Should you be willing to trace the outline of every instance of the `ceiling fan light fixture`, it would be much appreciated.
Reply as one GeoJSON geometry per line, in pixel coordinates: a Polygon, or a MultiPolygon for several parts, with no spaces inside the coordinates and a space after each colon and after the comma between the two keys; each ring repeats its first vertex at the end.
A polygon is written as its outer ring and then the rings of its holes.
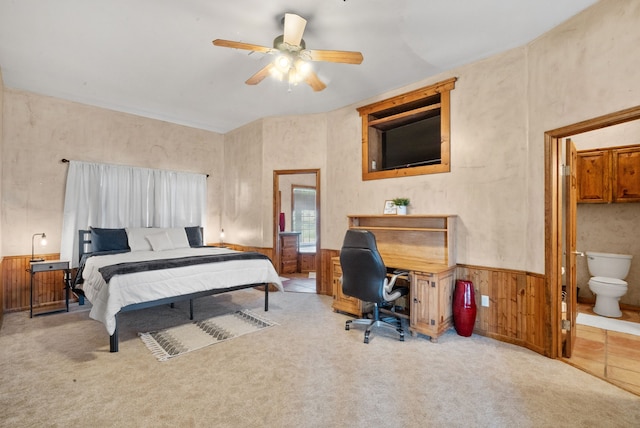
{"type": "Polygon", "coordinates": [[[244,82],[249,85],[255,85],[263,81],[266,76],[270,75],[275,79],[288,82],[292,86],[304,81],[316,92],[324,90],[326,86],[312,69],[311,62],[319,61],[352,64],[360,64],[364,59],[360,52],[329,50],[306,50],[306,42],[302,39],[307,21],[303,18],[295,14],[288,13],[283,17],[284,33],[273,40],[273,48],[230,40],[218,39],[213,40],[213,45],[223,47],[247,50],[254,52],[260,52],[275,55],[274,59],[244,82]]]}
{"type": "Polygon", "coordinates": [[[284,73],[276,68],[277,67],[272,67],[269,71],[270,74],[272,78],[279,81],[283,81],[284,79],[285,73],[284,73]]]}
{"type": "Polygon", "coordinates": [[[311,63],[303,60],[300,58],[298,58],[295,63],[295,67],[298,73],[299,74],[300,74],[304,77],[309,74],[312,68],[311,63]]]}
{"type": "Polygon", "coordinates": [[[287,73],[290,68],[291,68],[292,64],[292,60],[290,56],[284,53],[282,53],[275,58],[274,63],[275,67],[282,73],[287,73]]]}
{"type": "Polygon", "coordinates": [[[291,67],[288,74],[287,79],[288,83],[291,84],[296,85],[302,81],[303,80],[302,78],[295,68],[296,67],[291,67]]]}

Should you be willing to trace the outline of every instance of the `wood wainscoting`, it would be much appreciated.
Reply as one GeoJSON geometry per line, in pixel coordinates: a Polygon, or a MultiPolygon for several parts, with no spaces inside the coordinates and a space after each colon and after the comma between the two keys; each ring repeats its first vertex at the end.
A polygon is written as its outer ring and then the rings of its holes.
{"type": "MultiPolygon", "coordinates": [[[[528,348],[540,354],[549,355],[550,331],[546,326],[545,281],[544,275],[520,271],[464,265],[457,265],[455,278],[473,281],[476,296],[477,314],[474,333],[528,348]],[[489,307],[482,307],[481,302],[481,295],[489,296],[489,307]]],[[[1,265],[2,275],[2,287],[1,294],[4,312],[29,310],[29,256],[9,256],[3,258],[1,265]]],[[[37,285],[34,291],[34,301],[41,305],[53,302],[58,302],[64,300],[63,271],[37,273],[37,285]]],[[[318,294],[332,295],[331,258],[339,256],[339,250],[322,249],[318,272],[318,294]]],[[[273,248],[252,247],[230,244],[224,244],[230,248],[243,251],[254,251],[273,257],[273,248]]],[[[48,260],[59,259],[58,253],[40,256],[48,260]]]]}
{"type": "MultiPolygon", "coordinates": [[[[2,273],[1,277],[2,283],[2,306],[4,312],[11,312],[29,310],[30,304],[30,263],[31,255],[27,256],[8,256],[3,258],[1,266],[2,273]]],[[[34,278],[34,308],[43,307],[55,303],[63,302],[65,298],[64,285],[64,271],[53,271],[51,272],[38,272],[34,278]]],[[[46,260],[59,260],[59,254],[37,255],[46,260]]]]}
{"type": "Polygon", "coordinates": [[[253,252],[257,252],[265,255],[273,261],[274,253],[273,248],[254,247],[250,246],[246,246],[235,244],[226,243],[222,244],[208,244],[211,245],[217,245],[219,246],[224,245],[224,247],[237,251],[253,252]]]}
{"type": "Polygon", "coordinates": [[[546,324],[545,297],[545,280],[544,275],[520,271],[463,265],[458,265],[456,272],[456,278],[472,281],[475,291],[477,313],[474,333],[522,346],[547,356],[547,345],[552,340],[545,337],[546,324]],[[484,308],[481,304],[481,295],[489,296],[489,306],[484,308]]]}

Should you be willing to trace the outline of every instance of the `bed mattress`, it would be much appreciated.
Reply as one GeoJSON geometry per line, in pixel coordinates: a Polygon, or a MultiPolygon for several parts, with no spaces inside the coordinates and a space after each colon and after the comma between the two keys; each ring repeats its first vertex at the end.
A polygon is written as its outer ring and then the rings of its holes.
{"type": "Polygon", "coordinates": [[[216,254],[235,253],[230,249],[212,247],[201,248],[185,248],[162,251],[139,251],[90,257],[86,261],[82,273],[83,283],[78,286],[92,304],[90,317],[104,324],[109,334],[113,335],[116,328],[116,314],[127,306],[135,304],[215,289],[222,289],[242,285],[268,283],[275,284],[280,291],[284,291],[279,276],[269,259],[230,260],[204,264],[198,264],[180,267],[123,274],[113,276],[107,284],[99,270],[101,267],[115,264],[216,254]]]}

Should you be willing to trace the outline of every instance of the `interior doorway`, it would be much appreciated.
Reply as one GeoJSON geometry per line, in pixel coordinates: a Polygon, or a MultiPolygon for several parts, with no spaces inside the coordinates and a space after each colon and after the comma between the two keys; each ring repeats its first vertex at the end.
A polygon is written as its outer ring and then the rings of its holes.
{"type": "MultiPolygon", "coordinates": [[[[565,259],[567,272],[575,271],[575,258],[574,249],[567,248],[567,251],[563,251],[566,242],[565,234],[575,233],[571,221],[575,225],[575,219],[570,219],[567,227],[567,209],[563,203],[564,195],[562,173],[565,162],[564,139],[579,134],[640,119],[640,106],[631,108],[550,131],[545,133],[545,243],[545,270],[550,306],[549,316],[552,341],[551,353],[553,357],[567,357],[571,355],[575,341],[577,302],[576,284],[569,284],[565,289],[566,319],[563,324],[562,272],[563,262],[565,259]]],[[[575,212],[569,215],[575,216],[575,212]]]]}
{"type": "Polygon", "coordinates": [[[273,223],[274,261],[277,270],[281,277],[286,278],[283,282],[286,291],[311,292],[318,292],[321,283],[320,228],[321,204],[320,169],[303,169],[299,170],[274,170],[273,201],[273,223]]]}

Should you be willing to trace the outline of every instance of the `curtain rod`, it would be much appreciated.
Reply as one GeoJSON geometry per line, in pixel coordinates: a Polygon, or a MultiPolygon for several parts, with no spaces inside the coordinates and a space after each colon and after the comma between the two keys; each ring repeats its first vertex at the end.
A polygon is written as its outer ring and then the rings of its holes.
{"type": "MultiPolygon", "coordinates": [[[[61,160],[62,163],[68,163],[71,161],[67,160],[69,159],[63,158],[61,160]]],[[[209,174],[206,174],[207,179],[209,176],[209,174]]]]}

